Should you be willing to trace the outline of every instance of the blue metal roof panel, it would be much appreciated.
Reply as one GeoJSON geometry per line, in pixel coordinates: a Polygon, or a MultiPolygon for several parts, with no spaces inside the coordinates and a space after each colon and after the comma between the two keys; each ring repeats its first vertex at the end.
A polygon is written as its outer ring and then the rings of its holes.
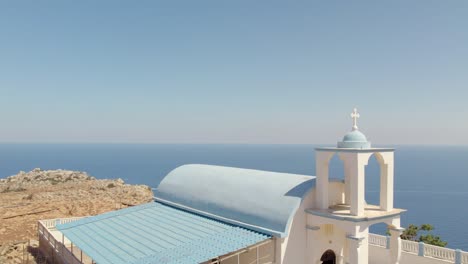
{"type": "Polygon", "coordinates": [[[155,199],[183,209],[205,215],[213,218],[276,236],[286,237],[291,222],[304,197],[315,187],[315,177],[312,176],[245,169],[210,165],[194,164],[179,166],[169,173],[155,190],[155,199]]]}
{"type": "Polygon", "coordinates": [[[174,264],[199,263],[228,253],[233,252],[265,240],[271,236],[209,218],[156,202],[146,204],[111,212],[56,226],[61,232],[85,253],[99,264],[113,263],[111,264],[127,263],[140,264],[149,263],[174,264]]]}

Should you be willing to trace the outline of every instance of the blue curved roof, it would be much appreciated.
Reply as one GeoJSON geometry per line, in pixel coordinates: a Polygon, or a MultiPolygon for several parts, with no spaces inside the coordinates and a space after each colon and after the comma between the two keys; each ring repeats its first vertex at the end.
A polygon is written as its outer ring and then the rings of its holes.
{"type": "Polygon", "coordinates": [[[315,177],[311,176],[227,167],[207,165],[190,164],[179,167],[169,173],[155,190],[155,199],[187,210],[203,214],[216,219],[273,235],[282,237],[286,236],[293,217],[305,196],[315,185],[315,177]]]}

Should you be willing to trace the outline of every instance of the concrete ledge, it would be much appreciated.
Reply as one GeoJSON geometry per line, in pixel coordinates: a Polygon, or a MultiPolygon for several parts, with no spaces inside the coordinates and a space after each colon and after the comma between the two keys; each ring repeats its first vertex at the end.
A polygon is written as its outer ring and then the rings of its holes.
{"type": "Polygon", "coordinates": [[[349,205],[337,205],[331,207],[327,209],[307,209],[304,211],[308,214],[338,220],[356,222],[365,222],[378,220],[387,218],[391,218],[400,215],[407,210],[395,208],[391,211],[387,212],[382,210],[377,206],[369,205],[366,208],[364,216],[355,216],[350,214],[349,205]]]}

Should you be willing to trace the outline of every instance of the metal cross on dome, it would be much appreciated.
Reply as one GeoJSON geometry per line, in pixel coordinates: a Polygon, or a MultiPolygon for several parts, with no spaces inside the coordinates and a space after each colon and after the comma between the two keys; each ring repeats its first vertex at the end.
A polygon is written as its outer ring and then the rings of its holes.
{"type": "Polygon", "coordinates": [[[353,120],[353,125],[352,129],[354,130],[358,130],[357,121],[357,120],[360,116],[361,115],[357,112],[357,108],[354,108],[353,112],[351,113],[351,117],[353,120]]]}

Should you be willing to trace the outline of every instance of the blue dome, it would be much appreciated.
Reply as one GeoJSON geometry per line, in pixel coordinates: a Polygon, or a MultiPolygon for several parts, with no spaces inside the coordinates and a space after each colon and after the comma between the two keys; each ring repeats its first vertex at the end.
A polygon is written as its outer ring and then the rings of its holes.
{"type": "Polygon", "coordinates": [[[371,147],[371,146],[370,142],[368,142],[366,137],[363,133],[356,129],[348,133],[343,137],[343,141],[342,142],[338,142],[338,148],[347,148],[366,149],[371,147]]]}
{"type": "Polygon", "coordinates": [[[355,130],[346,134],[343,138],[343,142],[367,142],[367,139],[365,135],[361,132],[357,130],[355,130]]]}

